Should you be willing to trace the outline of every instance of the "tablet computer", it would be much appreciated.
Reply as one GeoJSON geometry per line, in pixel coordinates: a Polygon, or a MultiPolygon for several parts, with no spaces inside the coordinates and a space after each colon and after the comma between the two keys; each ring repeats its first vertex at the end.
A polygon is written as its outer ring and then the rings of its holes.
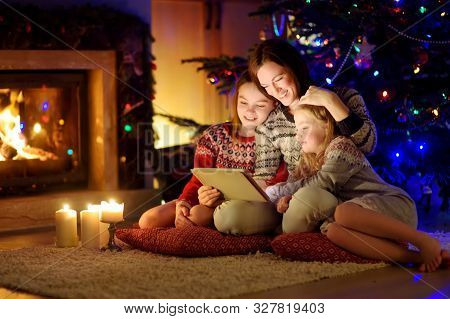
{"type": "Polygon", "coordinates": [[[241,169],[211,168],[195,168],[191,170],[204,186],[211,186],[219,190],[224,196],[225,200],[241,200],[261,202],[270,202],[270,200],[266,193],[260,187],[255,181],[250,174],[241,169]]]}

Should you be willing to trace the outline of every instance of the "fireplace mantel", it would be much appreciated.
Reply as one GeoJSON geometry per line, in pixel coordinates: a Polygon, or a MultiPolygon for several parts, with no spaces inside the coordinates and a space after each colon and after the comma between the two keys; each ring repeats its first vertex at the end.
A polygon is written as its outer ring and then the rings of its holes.
{"type": "Polygon", "coordinates": [[[89,132],[88,188],[94,190],[118,190],[118,166],[116,84],[116,60],[115,51],[81,51],[59,50],[0,50],[0,70],[10,71],[15,70],[82,70],[86,71],[88,79],[87,87],[88,103],[89,132]]]}

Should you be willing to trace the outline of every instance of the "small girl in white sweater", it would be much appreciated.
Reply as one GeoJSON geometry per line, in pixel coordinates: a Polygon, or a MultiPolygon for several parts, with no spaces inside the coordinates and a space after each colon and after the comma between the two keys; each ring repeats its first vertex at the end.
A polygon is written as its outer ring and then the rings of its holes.
{"type": "Polygon", "coordinates": [[[417,214],[414,202],[406,192],[399,188],[388,184],[377,175],[365,157],[350,139],[338,135],[334,119],[324,107],[303,104],[295,107],[293,111],[297,133],[297,138],[301,145],[303,153],[297,171],[297,181],[281,183],[267,187],[266,192],[277,207],[278,212],[283,213],[283,230],[290,229],[289,232],[309,231],[320,222],[327,219],[333,223],[325,222],[321,228],[332,242],[358,255],[369,258],[406,263],[418,263],[420,271],[433,271],[440,267],[448,267],[450,263],[450,255],[446,250],[442,250],[438,241],[425,233],[417,230],[417,214]],[[337,198],[336,203],[337,207],[323,211],[317,208],[309,209],[305,218],[298,218],[303,213],[298,208],[308,202],[308,196],[317,196],[318,207],[333,197],[331,193],[337,198]],[[418,248],[419,252],[408,250],[401,242],[408,242],[418,248]],[[305,193],[305,189],[314,189],[314,192],[305,193]]]}

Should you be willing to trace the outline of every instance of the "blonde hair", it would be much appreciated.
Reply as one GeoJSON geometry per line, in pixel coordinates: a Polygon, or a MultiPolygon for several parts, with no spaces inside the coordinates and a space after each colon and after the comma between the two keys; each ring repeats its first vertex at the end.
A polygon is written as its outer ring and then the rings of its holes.
{"type": "Polygon", "coordinates": [[[301,152],[300,160],[294,174],[297,179],[306,178],[314,175],[323,166],[325,151],[330,143],[338,134],[336,122],[332,116],[326,108],[322,106],[309,105],[305,104],[300,104],[302,105],[295,106],[292,112],[294,114],[300,110],[309,112],[314,118],[326,125],[324,141],[321,146],[321,151],[316,154],[301,152]]]}

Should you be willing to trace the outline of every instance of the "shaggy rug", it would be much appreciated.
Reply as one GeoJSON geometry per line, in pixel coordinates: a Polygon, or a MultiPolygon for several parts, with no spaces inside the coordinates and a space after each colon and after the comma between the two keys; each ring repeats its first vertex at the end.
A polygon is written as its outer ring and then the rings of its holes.
{"type": "Polygon", "coordinates": [[[270,253],[259,253],[251,255],[198,258],[186,258],[166,256],[143,252],[139,250],[128,248],[119,253],[107,252],[103,253],[83,248],[70,248],[40,247],[0,252],[0,285],[7,288],[25,291],[40,295],[59,298],[156,298],[160,299],[173,298],[228,298],[250,293],[354,273],[387,266],[384,264],[332,264],[313,262],[309,263],[283,260],[270,253]]]}
{"type": "MultiPolygon", "coordinates": [[[[144,252],[125,246],[123,251],[118,253],[97,251],[83,248],[70,248],[40,247],[6,251],[0,251],[0,286],[56,298],[229,298],[241,295],[355,273],[371,269],[386,267],[385,263],[375,264],[356,264],[350,263],[334,264],[283,260],[270,253],[260,253],[249,255],[200,258],[186,258],[166,256],[144,252]]],[[[448,234],[437,234],[440,240],[448,247],[448,234]]]]}

